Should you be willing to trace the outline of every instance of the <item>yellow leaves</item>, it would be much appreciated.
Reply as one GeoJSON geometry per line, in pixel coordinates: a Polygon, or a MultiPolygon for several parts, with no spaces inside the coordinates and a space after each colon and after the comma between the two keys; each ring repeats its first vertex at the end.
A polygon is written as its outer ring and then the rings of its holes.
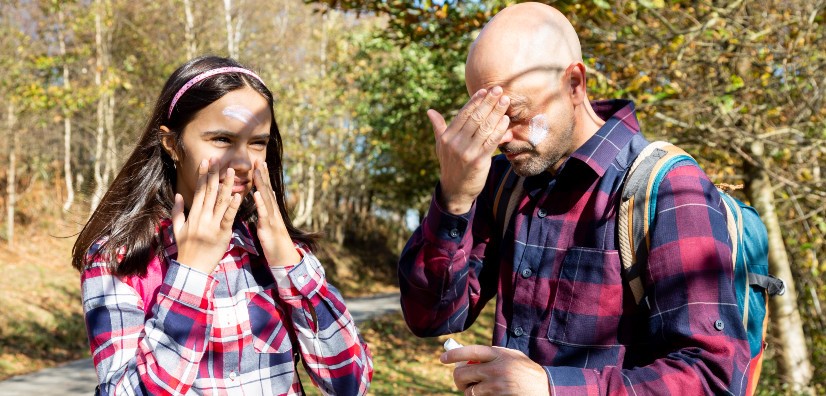
{"type": "Polygon", "coordinates": [[[436,11],[434,15],[439,19],[443,19],[447,18],[448,14],[448,5],[446,2],[440,9],[436,11]]]}
{"type": "Polygon", "coordinates": [[[760,77],[760,83],[762,87],[764,87],[768,86],[771,78],[771,74],[769,73],[762,73],[760,77]]]}
{"type": "Polygon", "coordinates": [[[811,181],[814,179],[811,169],[807,168],[803,168],[798,170],[797,175],[797,179],[802,182],[806,182],[811,181]]]}
{"type": "Polygon", "coordinates": [[[646,8],[653,9],[660,9],[665,7],[665,5],[664,0],[638,0],[639,4],[646,8]]]}
{"type": "Polygon", "coordinates": [[[685,36],[682,34],[675,36],[671,41],[668,46],[669,51],[676,51],[684,44],[685,40],[685,36]]]}
{"type": "Polygon", "coordinates": [[[641,75],[636,78],[630,83],[629,84],[627,88],[628,91],[635,91],[639,90],[641,86],[649,82],[650,81],[650,77],[646,75],[641,75]]]}

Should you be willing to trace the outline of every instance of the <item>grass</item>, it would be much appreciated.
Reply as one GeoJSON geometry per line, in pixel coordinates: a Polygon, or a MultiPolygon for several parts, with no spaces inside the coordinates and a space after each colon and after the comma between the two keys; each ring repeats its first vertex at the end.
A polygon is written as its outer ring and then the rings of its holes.
{"type": "MultiPolygon", "coordinates": [[[[486,308],[471,328],[462,333],[431,338],[418,338],[409,331],[400,313],[388,315],[363,322],[358,328],[373,354],[374,374],[370,389],[371,395],[459,395],[452,380],[453,365],[445,365],[439,362],[439,357],[444,351],[442,345],[447,338],[452,337],[464,345],[476,344],[490,345],[491,336],[494,323],[494,311],[492,302],[486,308]]],[[[300,372],[307,395],[320,395],[319,391],[309,382],[308,377],[303,368],[300,372]]]]}
{"type": "Polygon", "coordinates": [[[88,346],[80,299],[79,273],[70,266],[70,255],[73,239],[55,238],[40,232],[28,234],[23,227],[16,235],[16,244],[11,248],[4,242],[0,248],[0,258],[3,264],[0,279],[0,306],[4,307],[0,313],[0,379],[29,372],[79,358],[88,357],[88,346]]]}

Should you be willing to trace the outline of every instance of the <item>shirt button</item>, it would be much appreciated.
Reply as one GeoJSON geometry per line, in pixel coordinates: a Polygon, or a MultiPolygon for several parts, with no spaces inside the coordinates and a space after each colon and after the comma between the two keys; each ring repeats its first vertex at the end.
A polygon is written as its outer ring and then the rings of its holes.
{"type": "Polygon", "coordinates": [[[532,275],[532,271],[530,268],[526,268],[521,271],[521,276],[524,278],[528,278],[532,275]]]}
{"type": "Polygon", "coordinates": [[[546,217],[547,214],[544,208],[540,208],[537,213],[537,215],[539,218],[543,218],[546,217]]]}
{"type": "Polygon", "coordinates": [[[725,326],[723,321],[719,319],[714,322],[714,326],[718,331],[722,331],[723,330],[725,326]]]}
{"type": "Polygon", "coordinates": [[[524,333],[523,329],[519,326],[517,326],[513,331],[514,336],[519,337],[523,335],[524,333]]]}
{"type": "Polygon", "coordinates": [[[235,371],[232,371],[229,375],[229,379],[232,381],[234,381],[235,380],[237,375],[235,371]]]}
{"type": "Polygon", "coordinates": [[[449,234],[451,238],[455,238],[459,236],[459,232],[458,230],[454,228],[449,231],[449,234]]]}

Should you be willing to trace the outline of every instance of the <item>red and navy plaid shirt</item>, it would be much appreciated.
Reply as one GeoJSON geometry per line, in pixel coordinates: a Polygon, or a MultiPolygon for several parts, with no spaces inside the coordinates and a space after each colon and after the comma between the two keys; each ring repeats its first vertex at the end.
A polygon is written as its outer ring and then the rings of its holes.
{"type": "Polygon", "coordinates": [[[626,101],[594,102],[595,111],[607,122],[565,162],[555,177],[547,172],[525,179],[523,194],[503,236],[492,216],[494,195],[508,163],[504,156],[495,156],[485,188],[468,214],[455,216],[444,211],[433,198],[428,215],[409,241],[400,259],[399,270],[403,312],[408,325],[418,336],[432,336],[463,331],[473,323],[488,300],[497,295],[496,324],[493,333],[493,345],[520,350],[547,370],[551,395],[742,394],[745,390],[749,348],[732,287],[732,267],[724,204],[714,186],[698,166],[680,162],[669,171],[658,190],[657,213],[650,231],[650,255],[642,277],[646,298],[639,306],[622,278],[616,223],[621,188],[627,168],[647,143],[640,133],[633,103],[626,101]]]}
{"type": "Polygon", "coordinates": [[[303,257],[299,264],[287,267],[269,267],[257,250],[248,228],[237,222],[226,254],[210,275],[175,262],[177,251],[170,220],[164,220],[159,228],[158,236],[164,248],[161,256],[150,261],[146,276],[117,277],[110,274],[103,257],[94,256],[99,244],[92,247],[88,256],[91,264],[81,273],[83,304],[90,345],[102,393],[106,395],[296,395],[302,393],[294,362],[294,353],[299,353],[313,383],[326,395],[365,395],[372,376],[372,359],[366,344],[362,341],[340,294],[327,282],[321,265],[310,252],[298,247],[303,257]]]}

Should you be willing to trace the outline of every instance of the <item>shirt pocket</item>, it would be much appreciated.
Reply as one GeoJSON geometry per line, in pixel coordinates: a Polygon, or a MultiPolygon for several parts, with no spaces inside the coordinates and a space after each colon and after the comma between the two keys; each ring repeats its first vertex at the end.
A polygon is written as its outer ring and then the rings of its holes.
{"type": "Polygon", "coordinates": [[[267,289],[253,293],[247,293],[248,302],[247,306],[249,317],[250,328],[252,335],[254,349],[260,353],[284,353],[290,351],[292,348],[288,330],[284,323],[285,314],[282,308],[275,301],[273,297],[273,289],[267,289]]]}
{"type": "Polygon", "coordinates": [[[566,253],[562,263],[556,293],[552,301],[551,319],[548,334],[549,341],[558,344],[576,347],[601,348],[609,348],[617,345],[617,334],[622,308],[623,291],[618,250],[601,250],[588,248],[572,247],[566,253]]]}

